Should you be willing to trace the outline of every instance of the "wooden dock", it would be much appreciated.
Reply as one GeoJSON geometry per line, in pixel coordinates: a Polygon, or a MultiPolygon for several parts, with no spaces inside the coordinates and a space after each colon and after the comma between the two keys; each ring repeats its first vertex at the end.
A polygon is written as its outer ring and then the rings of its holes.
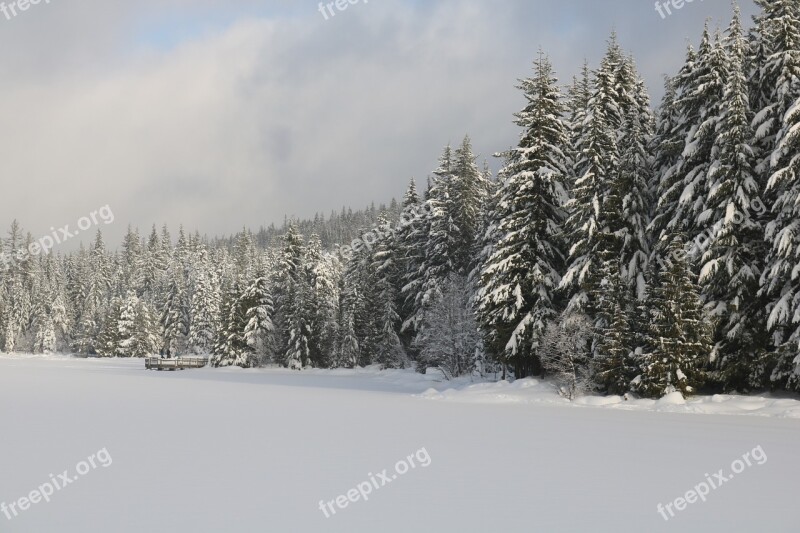
{"type": "Polygon", "coordinates": [[[208,358],[202,357],[179,357],[173,358],[147,357],[145,360],[145,368],[149,370],[159,370],[157,371],[167,370],[171,371],[198,368],[202,368],[208,365],[208,358]]]}

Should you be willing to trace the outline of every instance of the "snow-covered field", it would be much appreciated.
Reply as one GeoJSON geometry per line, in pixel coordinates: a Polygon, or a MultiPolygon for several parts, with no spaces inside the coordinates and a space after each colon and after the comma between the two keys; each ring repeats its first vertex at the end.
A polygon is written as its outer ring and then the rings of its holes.
{"type": "Polygon", "coordinates": [[[9,520],[0,513],[0,532],[149,532],[459,532],[709,532],[797,532],[796,480],[800,477],[800,402],[794,399],[718,397],[694,399],[685,404],[675,398],[659,402],[585,398],[572,405],[557,396],[549,384],[530,379],[511,383],[443,383],[411,372],[242,370],[200,370],[171,373],[146,372],[141,360],[85,360],[62,357],[0,356],[0,413],[3,421],[0,460],[0,503],[16,502],[66,470],[74,478],[77,464],[95,453],[95,468],[84,468],[85,475],[9,520]],[[327,518],[318,506],[376,478],[385,468],[391,477],[397,462],[413,454],[417,465],[368,495],[327,518]],[[729,481],[665,522],[656,505],[670,503],[722,469],[729,481]],[[749,453],[750,466],[731,477],[731,463],[749,453]],[[114,461],[104,467],[97,452],[105,449],[114,461]],[[422,466],[419,452],[423,447],[430,464],[422,466]]]}

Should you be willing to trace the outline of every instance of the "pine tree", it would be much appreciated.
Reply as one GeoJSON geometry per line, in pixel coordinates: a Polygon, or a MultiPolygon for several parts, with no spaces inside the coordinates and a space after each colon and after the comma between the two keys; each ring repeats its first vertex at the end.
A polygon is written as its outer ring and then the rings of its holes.
{"type": "MultiPolygon", "coordinates": [[[[103,305],[102,312],[102,322],[98,325],[99,331],[97,335],[92,340],[92,348],[93,352],[102,357],[115,357],[120,355],[118,351],[120,342],[123,338],[123,334],[128,332],[120,330],[120,324],[123,318],[124,302],[120,297],[114,296],[109,302],[103,305]]],[[[125,326],[132,328],[132,320],[125,326]]]]}
{"type": "Polygon", "coordinates": [[[128,347],[131,357],[143,357],[154,355],[158,350],[160,342],[159,336],[157,330],[157,325],[153,317],[152,311],[146,301],[140,298],[135,309],[134,331],[128,347]]]}
{"type": "Polygon", "coordinates": [[[476,240],[479,236],[482,209],[487,199],[489,188],[489,184],[484,173],[478,169],[470,138],[466,135],[461,146],[454,152],[453,170],[453,180],[448,197],[449,202],[447,208],[450,213],[455,235],[451,237],[451,250],[449,254],[452,259],[452,267],[454,272],[465,275],[471,270],[473,253],[475,249],[476,240]]]}
{"type": "Polygon", "coordinates": [[[137,309],[139,304],[139,300],[134,291],[129,291],[121,304],[119,319],[116,325],[116,346],[110,348],[115,356],[126,357],[133,357],[133,341],[136,330],[136,323],[137,309]]]}
{"type": "Polygon", "coordinates": [[[647,269],[650,253],[650,241],[647,229],[650,222],[650,213],[652,201],[652,158],[649,148],[650,115],[633,110],[625,116],[624,131],[620,142],[621,150],[619,172],[615,185],[622,200],[621,211],[621,225],[616,233],[621,242],[620,263],[622,267],[621,275],[638,299],[643,299],[646,288],[645,273],[647,269]]]}
{"type": "Polygon", "coordinates": [[[764,188],[772,173],[771,160],[786,113],[800,97],[800,85],[797,81],[800,76],[800,5],[794,0],[754,0],[763,11],[755,18],[755,24],[751,32],[747,59],[751,100],[754,112],[755,148],[758,159],[756,167],[759,184],[764,188]]]}
{"type": "Polygon", "coordinates": [[[220,301],[219,286],[216,275],[211,266],[207,250],[202,246],[197,253],[195,260],[195,266],[191,274],[192,295],[191,299],[189,336],[188,340],[190,348],[195,354],[210,354],[220,326],[220,301]]]}
{"type": "Polygon", "coordinates": [[[100,230],[98,230],[88,260],[88,267],[85,271],[85,277],[81,280],[83,287],[80,295],[81,301],[76,302],[78,324],[74,342],[76,351],[82,354],[100,353],[96,343],[99,338],[103,322],[102,311],[110,299],[111,276],[111,268],[104,241],[100,230]]]}
{"type": "Polygon", "coordinates": [[[776,0],[771,2],[758,1],[765,11],[756,22],[766,52],[767,62],[755,73],[754,88],[757,94],[756,108],[761,110],[756,116],[757,135],[766,161],[759,167],[768,177],[765,194],[772,207],[772,219],[766,226],[765,236],[769,246],[764,273],[761,280],[762,294],[767,298],[768,326],[776,352],[766,368],[771,386],[800,390],[800,333],[796,318],[800,309],[800,286],[796,274],[798,268],[797,251],[800,242],[798,227],[800,188],[800,119],[800,20],[800,8],[793,2],[776,0]]]}
{"type": "Polygon", "coordinates": [[[22,235],[22,231],[18,223],[14,220],[5,243],[4,256],[8,261],[8,268],[4,277],[5,301],[2,329],[3,344],[1,349],[10,354],[25,345],[26,328],[31,315],[32,305],[31,299],[34,277],[33,272],[33,261],[27,253],[26,240],[22,235]]]}
{"type": "Polygon", "coordinates": [[[150,300],[155,300],[158,296],[161,288],[160,283],[167,265],[168,257],[163,255],[163,248],[160,242],[158,234],[154,225],[149,236],[146,248],[143,253],[141,261],[141,270],[143,294],[150,300]]]}
{"type": "Polygon", "coordinates": [[[302,237],[292,224],[283,238],[283,246],[277,268],[278,287],[276,318],[283,334],[280,361],[289,368],[298,370],[308,366],[310,362],[310,341],[312,333],[310,327],[312,319],[309,312],[310,288],[304,269],[305,248],[302,237]]]}
{"type": "Polygon", "coordinates": [[[481,325],[492,353],[503,361],[512,361],[517,378],[540,372],[536,351],[539,346],[547,321],[556,315],[555,291],[560,281],[559,273],[565,260],[561,230],[565,215],[562,206],[566,198],[565,181],[568,175],[567,160],[564,150],[568,143],[566,128],[561,118],[563,107],[551,65],[542,54],[535,64],[535,76],[521,81],[520,87],[528,101],[526,108],[516,115],[516,124],[523,128],[519,146],[506,154],[506,167],[501,171],[497,219],[497,234],[502,236],[482,270],[478,300],[478,311],[481,325]]]}
{"type": "Polygon", "coordinates": [[[414,313],[414,301],[415,295],[412,289],[406,290],[408,280],[416,280],[424,255],[424,241],[421,237],[421,203],[415,181],[412,177],[403,199],[397,231],[394,236],[397,256],[395,261],[397,270],[398,294],[398,306],[397,311],[400,318],[400,333],[403,344],[408,347],[411,342],[415,328],[407,321],[414,313]]]}
{"type": "Polygon", "coordinates": [[[162,349],[172,355],[180,355],[186,351],[190,327],[190,302],[188,290],[188,272],[180,262],[174,260],[169,267],[167,273],[168,284],[160,322],[162,327],[162,349]]]}
{"type": "Polygon", "coordinates": [[[676,234],[669,237],[671,242],[667,247],[671,262],[664,264],[659,274],[660,284],[652,286],[648,292],[646,321],[648,328],[646,347],[639,359],[639,374],[633,381],[633,389],[643,396],[657,398],[678,390],[685,395],[696,392],[704,380],[702,369],[707,361],[711,349],[710,338],[697,285],[693,274],[687,263],[687,254],[683,243],[687,241],[685,235],[676,234]]]}
{"type": "MultiPolygon", "coordinates": [[[[376,360],[385,368],[404,368],[407,364],[407,358],[398,334],[398,329],[400,318],[398,311],[399,298],[398,293],[400,274],[397,263],[397,258],[399,254],[394,233],[386,232],[377,240],[372,256],[372,268],[375,274],[375,280],[377,312],[380,318],[380,329],[376,349],[376,360]]],[[[381,214],[378,221],[379,227],[388,227],[388,220],[385,214],[381,214]]]]}
{"type": "Polygon", "coordinates": [[[443,288],[443,293],[426,315],[426,325],[417,341],[420,345],[420,360],[425,367],[439,369],[448,380],[474,371],[473,362],[475,352],[480,350],[480,338],[474,314],[469,304],[471,298],[469,284],[465,276],[452,273],[443,288]]]}
{"type": "Polygon", "coordinates": [[[422,327],[423,311],[418,305],[424,277],[425,256],[430,225],[429,208],[430,204],[419,199],[417,195],[415,182],[412,180],[403,203],[404,208],[402,217],[403,225],[398,235],[399,246],[402,251],[402,261],[400,271],[402,283],[401,293],[402,303],[402,324],[401,329],[406,346],[410,346],[413,339],[422,327]]]}
{"type": "MultiPolygon", "coordinates": [[[[660,243],[670,242],[672,238],[664,238],[677,233],[684,234],[689,242],[697,241],[708,228],[707,220],[700,217],[707,211],[708,177],[725,88],[726,71],[726,53],[718,36],[714,41],[706,24],[698,52],[689,47],[685,64],[679,73],[671,82],[675,92],[667,94],[672,98],[669,123],[660,125],[660,136],[669,142],[658,145],[656,157],[659,170],[658,201],[652,228],[660,243]],[[683,136],[682,153],[677,154],[683,136]]],[[[663,249],[658,252],[658,260],[663,260],[663,249]]]]}
{"type": "Polygon", "coordinates": [[[692,204],[686,201],[694,196],[690,188],[689,195],[685,195],[684,172],[684,152],[687,140],[699,119],[699,102],[689,96],[695,89],[694,75],[698,57],[691,45],[687,51],[685,62],[678,74],[666,81],[665,95],[659,110],[656,133],[653,138],[654,155],[655,161],[653,166],[657,182],[657,200],[650,228],[656,237],[656,245],[654,251],[656,260],[663,260],[667,252],[662,246],[671,239],[660,239],[662,235],[688,231],[690,227],[694,227],[694,218],[691,214],[692,204]]]}
{"type": "Polygon", "coordinates": [[[213,354],[209,361],[212,366],[216,367],[239,366],[243,368],[255,367],[256,361],[252,350],[246,341],[244,332],[246,325],[246,318],[247,306],[243,299],[243,290],[239,280],[234,280],[228,288],[223,298],[221,306],[222,320],[214,345],[213,354]]]}
{"type": "Polygon", "coordinates": [[[685,206],[686,214],[691,220],[688,230],[688,240],[693,241],[709,228],[707,203],[710,182],[709,175],[713,158],[713,152],[720,120],[725,89],[725,80],[729,73],[726,67],[727,57],[718,33],[712,44],[707,28],[698,53],[697,61],[685,94],[680,97],[684,100],[683,105],[687,109],[686,116],[692,120],[692,128],[687,136],[680,173],[683,188],[679,202],[685,206]]]}
{"type": "Polygon", "coordinates": [[[310,356],[313,366],[324,368],[330,367],[332,362],[336,334],[336,314],[339,298],[339,290],[337,280],[339,276],[340,264],[334,255],[323,253],[320,236],[314,234],[309,239],[305,254],[305,274],[308,285],[310,301],[308,302],[310,318],[309,326],[312,334],[310,341],[310,356]]]}
{"type": "Polygon", "coordinates": [[[764,253],[763,230],[751,208],[756,205],[763,205],[754,169],[755,153],[750,144],[753,137],[746,78],[743,67],[745,48],[738,7],[726,39],[729,73],[727,78],[724,97],[726,106],[718,122],[717,133],[712,152],[713,161],[709,170],[707,210],[700,216],[709,230],[710,237],[701,256],[702,267],[699,278],[708,313],[718,325],[715,339],[717,343],[712,361],[718,356],[724,382],[731,388],[759,384],[749,378],[753,356],[765,348],[763,306],[757,297],[764,253]]]}
{"type": "Polygon", "coordinates": [[[284,355],[285,366],[293,370],[300,370],[310,365],[311,354],[309,346],[311,334],[312,334],[307,317],[305,301],[308,297],[308,293],[303,282],[288,279],[287,291],[292,297],[286,310],[286,321],[288,338],[284,355]]]}
{"type": "MultiPolygon", "coordinates": [[[[381,316],[384,310],[378,303],[379,289],[376,280],[375,265],[372,255],[366,247],[362,246],[355,253],[346,266],[343,278],[344,285],[341,296],[341,303],[343,310],[343,317],[353,322],[353,331],[358,347],[358,357],[356,365],[366,366],[374,363],[381,339],[381,316]]],[[[354,347],[353,343],[348,343],[348,349],[354,347]]]]}
{"type": "Polygon", "coordinates": [[[243,295],[246,325],[244,331],[244,339],[247,344],[254,354],[257,361],[262,365],[274,358],[275,347],[274,342],[275,327],[272,318],[274,314],[274,304],[269,282],[268,275],[264,266],[260,265],[257,270],[255,278],[246,289],[243,295]]]}
{"type": "Polygon", "coordinates": [[[447,145],[440,160],[440,164],[431,179],[427,193],[426,228],[427,232],[423,259],[418,272],[420,278],[415,289],[414,308],[411,321],[419,326],[418,335],[424,327],[426,311],[441,298],[443,285],[448,276],[455,269],[454,254],[459,232],[453,215],[452,196],[454,185],[458,178],[454,174],[451,148],[447,145]]]}
{"type": "Polygon", "coordinates": [[[594,312],[595,303],[593,298],[600,284],[604,261],[620,255],[620,245],[618,237],[613,233],[613,228],[618,227],[621,208],[621,202],[613,185],[619,164],[615,135],[600,105],[600,99],[593,97],[590,106],[584,152],[581,156],[586,168],[585,173],[576,180],[573,197],[567,205],[570,215],[565,226],[569,247],[569,266],[560,284],[560,288],[566,291],[571,297],[569,308],[576,312],[585,312],[591,316],[594,312]]]}
{"type": "Polygon", "coordinates": [[[589,116],[589,104],[592,94],[592,90],[590,70],[587,62],[584,62],[580,77],[574,79],[568,95],[567,103],[569,120],[568,124],[569,136],[568,155],[569,153],[570,171],[568,185],[569,192],[574,189],[576,180],[586,172],[586,161],[582,156],[585,148],[583,144],[587,137],[587,120],[589,116]]]}
{"type": "Polygon", "coordinates": [[[142,249],[142,244],[138,229],[134,230],[129,226],[126,234],[123,240],[121,259],[121,275],[118,279],[120,284],[120,288],[124,287],[134,290],[138,296],[143,294],[145,282],[146,271],[142,268],[144,260],[142,249]]]}
{"type": "Polygon", "coordinates": [[[333,367],[353,368],[357,366],[360,354],[360,349],[357,337],[355,331],[355,312],[354,305],[355,297],[346,304],[343,302],[342,306],[339,333],[336,349],[336,355],[333,367]]]}
{"type": "Polygon", "coordinates": [[[31,326],[32,332],[32,346],[31,348],[34,353],[53,353],[56,348],[56,335],[55,326],[51,312],[50,305],[54,296],[52,289],[44,271],[43,261],[40,256],[39,267],[34,285],[32,300],[31,326]]]}
{"type": "Polygon", "coordinates": [[[636,357],[634,353],[636,341],[631,312],[632,295],[619,268],[613,268],[614,261],[605,262],[601,288],[601,299],[598,304],[598,340],[596,350],[597,356],[593,363],[593,371],[594,379],[603,389],[612,394],[626,394],[631,388],[631,384],[636,375],[636,357]]]}

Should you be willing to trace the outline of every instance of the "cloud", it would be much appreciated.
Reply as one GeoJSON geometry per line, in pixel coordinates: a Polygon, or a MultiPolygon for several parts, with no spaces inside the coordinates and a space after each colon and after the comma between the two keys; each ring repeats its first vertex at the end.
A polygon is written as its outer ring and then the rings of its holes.
{"type": "Polygon", "coordinates": [[[111,204],[118,223],[103,229],[115,244],[129,222],[144,232],[153,224],[183,225],[210,235],[229,234],[243,227],[282,221],[285,214],[304,217],[399,196],[412,175],[422,180],[434,166],[443,145],[470,134],[483,158],[516,142],[512,114],[523,104],[514,80],[527,75],[539,45],[550,53],[563,82],[578,70],[585,56],[596,65],[612,27],[635,56],[654,93],[660,95],[660,75],[680,67],[687,36],[697,40],[704,18],[712,13],[725,23],[729,6],[695,3],[663,21],[646,1],[633,10],[629,1],[610,2],[472,1],[407,2],[378,0],[353,5],[326,22],[313,2],[147,0],[133,4],[94,0],[80,3],[55,1],[35,6],[13,20],[0,20],[0,46],[13,51],[0,58],[0,147],[0,169],[6,189],[0,196],[0,222],[7,225],[15,217],[36,236],[71,222],[102,205],[111,204]]]}

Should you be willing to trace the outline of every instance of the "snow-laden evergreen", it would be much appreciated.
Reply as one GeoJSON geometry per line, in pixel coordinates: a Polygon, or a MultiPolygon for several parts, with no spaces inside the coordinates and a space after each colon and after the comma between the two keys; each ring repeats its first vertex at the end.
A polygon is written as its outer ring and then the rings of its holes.
{"type": "Polygon", "coordinates": [[[477,302],[481,325],[492,353],[503,361],[511,362],[518,376],[541,372],[537,352],[548,322],[557,315],[556,290],[560,281],[565,254],[562,230],[565,214],[563,208],[566,198],[565,184],[569,174],[567,154],[568,137],[563,118],[564,109],[560,92],[549,60],[541,54],[535,64],[534,76],[521,81],[520,88],[527,101],[526,107],[516,115],[516,124],[523,129],[518,147],[505,154],[506,165],[499,175],[500,183],[496,208],[496,234],[501,236],[482,269],[477,302]]]}
{"type": "Polygon", "coordinates": [[[708,315],[716,325],[716,347],[711,362],[718,361],[724,380],[738,387],[758,382],[758,377],[748,378],[754,367],[752,360],[762,350],[765,339],[764,313],[757,296],[764,255],[763,232],[759,215],[753,207],[763,205],[755,170],[755,153],[751,145],[753,136],[746,76],[744,70],[745,42],[737,8],[726,39],[728,72],[724,93],[725,106],[718,121],[708,174],[706,209],[700,216],[701,225],[707,236],[703,249],[695,251],[701,264],[699,281],[708,315]]]}
{"type": "Polygon", "coordinates": [[[645,347],[638,357],[638,374],[631,383],[632,390],[644,396],[657,398],[678,390],[685,394],[693,393],[704,383],[703,371],[711,351],[710,334],[703,310],[699,287],[687,261],[686,236],[681,234],[668,235],[669,242],[665,247],[671,262],[662,264],[658,277],[661,282],[649,289],[645,307],[646,313],[643,319],[646,326],[645,347]]]}
{"type": "Polygon", "coordinates": [[[768,246],[766,264],[761,281],[762,293],[767,297],[768,326],[776,352],[769,357],[765,370],[769,375],[769,383],[774,386],[800,390],[800,328],[797,323],[800,312],[800,282],[797,275],[799,265],[797,253],[800,243],[800,128],[800,6],[791,0],[759,1],[764,11],[757,19],[756,32],[756,53],[751,66],[753,74],[752,89],[756,97],[757,113],[754,122],[763,160],[758,169],[766,179],[765,197],[771,208],[771,219],[766,226],[765,236],[768,246]]]}

